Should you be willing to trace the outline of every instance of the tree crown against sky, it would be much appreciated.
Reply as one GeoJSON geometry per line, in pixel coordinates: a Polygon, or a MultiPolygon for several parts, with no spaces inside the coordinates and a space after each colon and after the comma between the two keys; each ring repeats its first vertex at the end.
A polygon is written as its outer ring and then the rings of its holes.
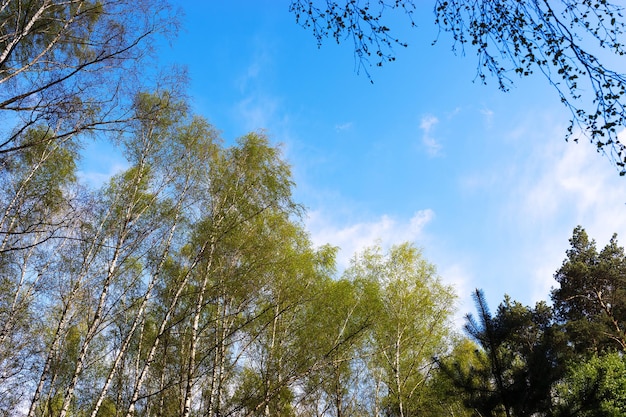
{"type": "MultiPolygon", "coordinates": [[[[626,286],[625,256],[623,247],[618,246],[616,235],[600,252],[582,227],[578,226],[574,229],[565,261],[555,275],[559,287],[553,290],[551,297],[553,308],[544,301],[537,302],[534,308],[527,307],[505,295],[495,314],[490,312],[482,290],[476,290],[474,294],[477,316],[467,315],[465,330],[469,338],[460,342],[448,357],[439,361],[443,379],[450,381],[464,399],[465,404],[485,415],[566,417],[564,416],[619,416],[626,411],[626,383],[623,370],[625,365],[622,300],[626,286]],[[467,351],[467,342],[471,340],[475,345],[467,351]]],[[[451,394],[455,388],[448,387],[451,394]]]]}
{"type": "MultiPolygon", "coordinates": [[[[436,0],[434,4],[435,25],[452,36],[452,50],[463,55],[467,52],[477,55],[476,77],[485,84],[492,75],[501,90],[506,91],[514,84],[514,78],[541,74],[557,92],[561,101],[570,111],[572,118],[564,138],[577,141],[581,136],[586,137],[597,146],[597,150],[606,154],[622,175],[626,174],[626,147],[619,136],[626,123],[626,108],[623,102],[626,95],[626,76],[618,62],[626,52],[626,45],[622,41],[626,28],[622,5],[604,0],[517,1],[507,0],[446,1],[436,0]]],[[[338,1],[334,0],[316,1],[292,0],[289,6],[299,24],[311,31],[320,46],[325,38],[332,38],[337,42],[352,41],[358,69],[363,69],[370,78],[368,67],[373,64],[379,66],[396,59],[394,47],[407,47],[411,39],[396,37],[397,27],[406,24],[415,26],[416,3],[412,0],[358,2],[353,0],[338,1]],[[405,22],[394,19],[398,15],[405,15],[405,22]]],[[[446,43],[444,38],[437,42],[446,43]]]]}
{"type": "MultiPolygon", "coordinates": [[[[1,109],[16,115],[17,128],[0,175],[0,371],[0,412],[33,416],[112,415],[289,415],[393,415],[434,414],[442,406],[433,374],[437,371],[432,357],[446,352],[454,295],[411,243],[394,247],[386,253],[378,246],[365,251],[341,279],[334,276],[334,248],[314,248],[300,222],[301,207],[292,198],[294,184],[289,165],[264,134],[248,133],[231,146],[224,146],[217,131],[204,119],[189,113],[190,106],[175,91],[161,90],[118,96],[117,84],[96,86],[93,74],[63,76],[59,71],[57,82],[41,84],[46,92],[62,92],[52,114],[31,93],[21,107],[1,109]],[[123,127],[102,134],[119,145],[130,166],[99,187],[81,187],[76,170],[81,134],[112,124],[123,127]],[[99,106],[70,107],[76,97],[89,101],[92,93],[115,108],[119,98],[127,118],[113,118],[99,106]],[[72,79],[58,91],[53,87],[72,79]]],[[[474,338],[484,341],[483,350],[461,368],[481,367],[482,388],[497,391],[486,398],[486,408],[517,416],[536,412],[526,404],[548,407],[545,371],[561,357],[542,354],[553,347],[550,310],[541,304],[531,310],[507,299],[492,317],[482,301],[474,338]],[[528,401],[528,386],[538,394],[528,401]]],[[[558,274],[561,284],[586,292],[573,295],[595,304],[582,303],[576,316],[563,314],[560,320],[590,319],[607,350],[623,348],[623,312],[615,308],[623,294],[616,291],[607,305],[609,289],[620,287],[624,256],[615,239],[600,255],[578,229],[566,262],[558,274]],[[602,283],[600,289],[578,285],[581,279],[602,283]]],[[[78,33],[88,32],[105,16],[100,3],[72,3],[76,8],[47,8],[55,2],[1,3],[25,5],[25,19],[38,9],[45,16],[42,36],[22,37],[25,52],[42,39],[44,46],[57,39],[77,40],[76,59],[90,55],[78,33]],[[77,16],[86,9],[84,25],[62,36],[56,25],[58,16],[77,16]]],[[[573,387],[583,385],[587,377],[613,368],[623,375],[623,364],[609,357],[570,379],[573,387]]],[[[612,399],[605,387],[624,378],[600,379],[599,406],[612,399]]],[[[32,75],[17,86],[32,86],[48,77],[32,75]]],[[[132,67],[138,56],[118,56],[132,67]]],[[[59,54],[72,49],[58,42],[59,54]]],[[[105,70],[94,63],[94,74],[105,70]]],[[[459,402],[456,395],[442,401],[459,402]]],[[[124,72],[124,64],[111,70],[124,72]]]]}
{"type": "MultiPolygon", "coordinates": [[[[145,0],[130,7],[124,1],[112,0],[97,2],[78,0],[63,3],[34,1],[6,1],[0,13],[0,83],[6,86],[0,98],[0,110],[6,123],[0,153],[5,154],[11,150],[54,137],[66,138],[82,131],[96,132],[120,126],[115,124],[129,116],[118,106],[125,100],[123,92],[137,83],[133,66],[149,52],[154,34],[173,31],[177,21],[166,3],[145,0]],[[23,141],[24,130],[36,125],[47,125],[47,136],[23,141]]],[[[597,0],[574,1],[563,0],[558,2],[538,1],[523,2],[507,1],[434,1],[434,19],[441,31],[451,33],[453,51],[478,55],[477,78],[486,83],[491,74],[502,90],[508,90],[516,76],[543,75],[572,114],[566,137],[576,140],[585,135],[624,173],[626,157],[619,135],[626,121],[626,110],[623,105],[626,81],[618,61],[626,51],[621,39],[626,28],[621,5],[612,2],[597,0]]],[[[315,2],[295,0],[288,6],[299,24],[311,29],[319,44],[328,37],[338,41],[352,41],[358,66],[366,71],[370,64],[380,65],[395,60],[394,46],[408,46],[409,39],[397,38],[394,29],[403,24],[395,15],[404,14],[406,24],[414,27],[416,6],[412,0],[359,2],[330,0],[315,2]]]]}
{"type": "Polygon", "coordinates": [[[0,154],[4,162],[7,155],[22,148],[53,140],[64,141],[81,134],[120,131],[124,123],[132,117],[132,98],[148,78],[153,78],[159,74],[151,74],[141,65],[146,63],[158,38],[171,35],[177,30],[177,17],[167,2],[144,0],[131,3],[123,0],[72,0],[63,2],[44,0],[5,0],[0,5],[0,133],[0,154]]]}

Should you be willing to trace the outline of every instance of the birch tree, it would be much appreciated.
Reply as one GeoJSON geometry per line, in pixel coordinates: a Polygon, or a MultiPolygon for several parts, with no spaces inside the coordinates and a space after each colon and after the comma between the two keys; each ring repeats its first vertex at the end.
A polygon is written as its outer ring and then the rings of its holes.
{"type": "Polygon", "coordinates": [[[108,131],[121,128],[119,122],[127,120],[131,115],[133,91],[139,84],[136,77],[156,37],[175,30],[176,20],[167,3],[147,0],[132,3],[124,0],[93,1],[89,0],[5,0],[0,3],[0,111],[0,155],[6,156],[23,148],[88,132],[108,131]],[[46,133],[26,141],[18,140],[27,131],[37,127],[46,133]]]}
{"type": "Polygon", "coordinates": [[[378,380],[377,396],[375,414],[386,413],[401,416],[415,415],[420,403],[420,396],[434,364],[433,357],[445,350],[447,337],[450,332],[450,319],[453,312],[455,296],[451,288],[443,284],[437,275],[434,266],[425,260],[418,249],[409,243],[391,247],[388,253],[383,253],[381,247],[371,247],[354,258],[352,274],[377,282],[381,288],[380,300],[382,307],[379,317],[375,321],[372,339],[374,354],[370,362],[372,375],[378,380]]]}
{"type": "Polygon", "coordinates": [[[358,416],[371,412],[370,406],[372,385],[367,383],[372,378],[366,367],[372,355],[371,332],[381,311],[379,284],[351,274],[352,270],[348,270],[340,279],[326,279],[318,291],[320,295],[314,299],[308,311],[308,325],[302,337],[311,355],[318,357],[316,367],[304,379],[304,387],[305,397],[301,400],[312,415],[358,416]]]}
{"type": "MultiPolygon", "coordinates": [[[[0,172],[1,189],[0,194],[0,272],[0,376],[0,389],[3,399],[0,403],[0,410],[11,410],[19,399],[23,400],[28,391],[28,384],[33,370],[38,367],[37,357],[42,341],[42,318],[38,309],[42,307],[41,291],[51,283],[45,278],[52,274],[58,260],[55,252],[69,244],[68,233],[76,224],[78,213],[75,208],[78,201],[75,176],[76,156],[74,144],[70,141],[41,144],[11,158],[6,170],[0,172]]],[[[28,131],[24,140],[43,133],[37,131],[28,131]]]]}

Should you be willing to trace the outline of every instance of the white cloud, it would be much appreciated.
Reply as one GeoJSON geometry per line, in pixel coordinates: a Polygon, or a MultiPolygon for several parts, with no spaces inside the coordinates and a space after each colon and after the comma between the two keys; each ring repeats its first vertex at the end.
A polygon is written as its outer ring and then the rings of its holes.
{"type": "Polygon", "coordinates": [[[427,115],[421,118],[420,127],[422,131],[422,144],[424,145],[429,156],[434,157],[439,155],[442,147],[440,143],[433,137],[432,132],[435,126],[439,123],[439,119],[432,115],[427,115]]]}
{"type": "Polygon", "coordinates": [[[257,38],[254,41],[254,52],[251,61],[234,82],[241,93],[245,93],[259,81],[264,72],[272,65],[273,61],[270,43],[269,43],[267,39],[257,38]]]}
{"type": "Polygon", "coordinates": [[[111,177],[129,168],[129,163],[123,155],[123,151],[118,147],[112,143],[107,141],[97,141],[87,142],[82,150],[77,173],[78,178],[81,183],[89,187],[98,188],[108,182],[111,177]]]}
{"type": "MultiPolygon", "coordinates": [[[[575,226],[581,225],[591,237],[597,240],[599,248],[603,247],[615,232],[622,236],[622,246],[626,243],[626,185],[608,159],[595,152],[595,147],[583,139],[578,144],[561,140],[555,133],[548,141],[535,142],[527,166],[517,172],[518,177],[511,189],[508,203],[502,207],[508,213],[503,217],[519,224],[521,261],[527,264],[531,279],[528,296],[534,301],[549,299],[549,289],[557,284],[552,276],[560,266],[565,257],[565,251],[569,246],[568,240],[575,226]]],[[[545,133],[541,135],[544,139],[550,135],[545,133]]]]}
{"type": "Polygon", "coordinates": [[[236,117],[247,131],[253,131],[273,127],[275,121],[279,106],[278,100],[268,95],[263,95],[256,94],[247,97],[237,103],[235,109],[236,117]]]}
{"type": "Polygon", "coordinates": [[[539,175],[533,179],[533,183],[527,183],[521,191],[526,195],[523,207],[524,211],[533,218],[551,218],[564,209],[573,210],[580,216],[590,211],[597,210],[609,202],[607,197],[615,193],[606,194],[604,189],[609,180],[607,171],[601,166],[600,162],[609,163],[605,160],[600,160],[590,147],[583,143],[577,144],[558,144],[554,142],[549,145],[538,148],[536,153],[540,166],[539,175]]]}
{"type": "MultiPolygon", "coordinates": [[[[577,225],[584,227],[591,238],[596,239],[598,248],[605,246],[614,232],[620,236],[620,245],[626,245],[626,183],[608,159],[597,153],[594,146],[583,138],[577,143],[563,141],[566,123],[553,113],[545,112],[534,117],[520,114],[520,122],[498,126],[496,119],[487,139],[497,144],[496,158],[488,160],[482,168],[470,167],[459,176],[460,189],[468,204],[469,221],[478,226],[468,228],[474,232],[472,247],[458,241],[454,235],[456,258],[463,257],[465,261],[455,261],[455,257],[445,252],[439,265],[459,263],[466,266],[465,272],[471,289],[477,287],[484,289],[491,307],[495,308],[505,293],[525,304],[550,299],[550,289],[557,285],[553,277],[565,258],[572,232],[577,225]]],[[[442,223],[447,222],[446,211],[440,213],[442,223]]],[[[459,291],[462,296],[466,293],[464,289],[459,291]]]]}
{"type": "Polygon", "coordinates": [[[327,216],[319,211],[308,212],[307,229],[310,233],[314,245],[331,244],[340,248],[337,260],[337,264],[340,271],[347,267],[352,256],[366,248],[379,242],[384,248],[388,248],[392,245],[408,241],[413,242],[423,237],[423,231],[425,227],[434,217],[434,212],[429,209],[417,211],[409,220],[396,219],[384,214],[376,220],[343,225],[334,224],[327,216]]]}
{"type": "Polygon", "coordinates": [[[483,115],[485,123],[487,127],[491,127],[493,123],[494,113],[495,112],[491,110],[492,109],[484,108],[479,111],[483,115]]]}
{"type": "Polygon", "coordinates": [[[273,85],[267,80],[273,69],[274,61],[271,42],[261,37],[253,39],[254,48],[248,64],[233,82],[241,95],[241,99],[235,103],[233,111],[237,124],[247,131],[255,131],[261,129],[267,129],[275,133],[276,124],[280,121],[281,101],[269,88],[273,85]]]}
{"type": "Polygon", "coordinates": [[[88,167],[85,168],[85,170],[80,170],[76,173],[81,183],[86,185],[95,189],[101,187],[106,183],[115,175],[125,170],[129,167],[127,163],[120,163],[114,163],[108,167],[108,171],[97,171],[88,167]]]}
{"type": "Polygon", "coordinates": [[[469,274],[468,269],[462,263],[454,262],[437,270],[444,283],[451,285],[459,298],[457,300],[455,314],[453,319],[455,327],[460,330],[465,323],[465,315],[474,310],[473,301],[471,295],[473,288],[471,284],[475,278],[469,274]]]}
{"type": "Polygon", "coordinates": [[[606,236],[610,236],[609,229],[626,230],[626,191],[624,181],[612,166],[609,160],[595,152],[593,146],[585,142],[577,143],[553,142],[538,148],[536,154],[539,170],[532,181],[524,183],[518,191],[518,198],[525,197],[526,202],[522,206],[524,214],[540,221],[545,221],[561,217],[565,214],[577,221],[586,223],[606,236]]]}
{"type": "Polygon", "coordinates": [[[432,115],[427,115],[421,118],[420,127],[424,132],[426,134],[430,133],[431,129],[437,124],[439,123],[439,122],[438,118],[432,115]]]}
{"type": "Polygon", "coordinates": [[[255,60],[249,65],[241,76],[236,80],[236,84],[240,92],[244,92],[248,89],[249,85],[257,79],[260,75],[263,64],[263,60],[255,60]]]}
{"type": "Polygon", "coordinates": [[[352,128],[353,124],[352,122],[347,122],[343,123],[335,125],[335,130],[338,131],[343,131],[348,130],[352,128]]]}

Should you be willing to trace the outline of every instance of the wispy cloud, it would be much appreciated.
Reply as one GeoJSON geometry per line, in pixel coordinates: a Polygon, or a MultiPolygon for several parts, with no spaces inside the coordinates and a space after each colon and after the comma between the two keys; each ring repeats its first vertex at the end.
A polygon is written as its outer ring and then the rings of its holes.
{"type": "MultiPolygon", "coordinates": [[[[612,229],[626,230],[626,189],[621,178],[608,159],[597,153],[592,145],[582,140],[578,143],[558,141],[558,138],[550,142],[536,146],[531,157],[534,163],[519,173],[523,179],[514,191],[512,205],[517,205],[522,214],[535,221],[548,222],[562,217],[566,214],[573,219],[587,222],[601,231],[612,229]]],[[[603,232],[602,235],[611,235],[603,232]]]]}
{"type": "Polygon", "coordinates": [[[239,101],[235,107],[235,118],[240,121],[247,131],[251,131],[261,129],[269,129],[275,124],[277,117],[277,113],[279,109],[279,100],[270,94],[252,94],[239,101]]]}
{"type": "Polygon", "coordinates": [[[95,189],[101,187],[111,179],[115,175],[122,172],[128,168],[128,164],[117,162],[111,164],[106,171],[98,171],[87,166],[84,170],[77,171],[77,175],[81,183],[86,185],[95,189]]]}
{"type": "Polygon", "coordinates": [[[271,66],[273,61],[270,43],[267,39],[256,38],[254,41],[254,52],[249,63],[235,80],[235,84],[241,93],[246,93],[249,89],[254,87],[255,83],[261,79],[264,72],[268,73],[267,68],[271,66]]]}
{"type": "Polygon", "coordinates": [[[471,295],[473,290],[472,283],[475,279],[471,275],[466,267],[462,263],[452,262],[439,269],[438,272],[442,279],[445,283],[452,286],[458,298],[456,304],[456,308],[454,318],[454,326],[460,331],[465,323],[465,315],[474,310],[473,301],[471,295]]]}
{"type": "Polygon", "coordinates": [[[493,123],[494,114],[495,114],[493,110],[487,108],[483,108],[479,110],[484,119],[484,121],[487,127],[491,127],[493,123]]]}
{"type": "MultiPolygon", "coordinates": [[[[626,189],[623,182],[607,159],[598,155],[588,143],[582,141],[578,144],[562,144],[545,148],[546,156],[552,160],[545,162],[545,169],[535,184],[528,184],[521,192],[528,195],[527,203],[522,206],[523,213],[542,222],[553,222],[558,225],[563,217],[570,219],[567,229],[568,239],[574,226],[580,224],[587,230],[590,236],[597,239],[599,248],[604,246],[616,231],[624,239],[626,231],[626,189]]],[[[545,290],[552,281],[544,277],[546,267],[538,263],[536,281],[539,286],[538,292],[545,290]]],[[[546,259],[543,263],[558,266],[564,257],[563,249],[556,254],[550,254],[558,258],[550,262],[546,259]]],[[[567,240],[563,240],[560,246],[566,245],[567,240]]],[[[626,243],[623,239],[622,244],[626,243]]]]}
{"type": "Polygon", "coordinates": [[[79,164],[77,175],[80,182],[85,185],[94,188],[99,188],[109,181],[111,177],[129,168],[129,164],[123,155],[123,151],[118,147],[111,143],[106,141],[94,141],[86,144],[83,150],[79,164]]]}
{"type": "Polygon", "coordinates": [[[234,104],[233,115],[237,123],[248,131],[264,129],[274,132],[277,124],[281,122],[281,106],[280,99],[272,89],[271,76],[275,59],[272,50],[272,42],[258,36],[253,42],[253,49],[248,63],[235,78],[234,83],[240,94],[240,99],[234,104]]]}
{"type": "Polygon", "coordinates": [[[309,212],[307,220],[307,228],[311,234],[311,239],[315,245],[331,244],[340,248],[337,261],[339,270],[346,268],[352,256],[366,248],[379,242],[385,248],[404,242],[414,242],[420,239],[426,226],[434,217],[434,212],[428,209],[418,211],[409,219],[398,219],[387,215],[383,215],[374,220],[342,225],[333,223],[329,216],[319,211],[309,212]]]}
{"type": "MultiPolygon", "coordinates": [[[[532,280],[531,296],[533,300],[547,299],[550,288],[557,285],[552,276],[562,263],[573,228],[578,225],[583,226],[592,238],[596,238],[599,247],[604,247],[614,232],[622,236],[621,245],[626,243],[626,187],[609,160],[596,152],[594,146],[583,140],[579,143],[565,142],[559,138],[564,130],[556,128],[551,141],[545,141],[549,134],[537,135],[545,140],[534,141],[525,166],[511,172],[512,176],[505,180],[509,183],[508,200],[502,206],[504,221],[517,222],[521,238],[520,253],[523,262],[527,263],[532,280]]],[[[542,128],[538,126],[526,131],[530,132],[542,128]]]]}
{"type": "Polygon", "coordinates": [[[343,123],[335,125],[335,130],[338,131],[342,131],[349,130],[353,127],[353,123],[351,122],[347,122],[343,123]]]}
{"type": "MultiPolygon", "coordinates": [[[[470,290],[474,287],[483,288],[494,309],[505,293],[524,303],[533,303],[540,300],[549,300],[551,288],[557,285],[553,277],[565,258],[573,228],[580,224],[603,248],[614,232],[620,234],[620,244],[626,245],[626,186],[609,160],[596,152],[594,146],[581,139],[578,144],[562,140],[566,127],[563,119],[544,113],[533,118],[529,115],[518,122],[501,128],[494,119],[493,137],[489,137],[497,148],[496,158],[486,160],[484,165],[470,167],[468,172],[460,173],[459,184],[464,198],[473,211],[468,212],[472,223],[482,226],[471,228],[475,234],[474,247],[461,244],[456,251],[466,257],[466,274],[471,283],[470,290]]],[[[443,252],[442,258],[450,263],[455,263],[443,252]]],[[[440,215],[442,223],[448,221],[443,211],[440,215]]]]}
{"type": "Polygon", "coordinates": [[[420,128],[422,131],[422,144],[424,145],[429,156],[434,157],[439,155],[442,147],[440,143],[435,139],[432,133],[435,126],[439,123],[439,119],[432,115],[423,116],[420,122],[420,128]]]}

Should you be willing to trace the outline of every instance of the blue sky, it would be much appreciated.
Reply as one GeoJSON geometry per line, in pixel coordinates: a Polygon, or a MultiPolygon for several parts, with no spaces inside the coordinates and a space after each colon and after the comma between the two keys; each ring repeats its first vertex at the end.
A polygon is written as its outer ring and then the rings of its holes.
{"type": "MultiPolygon", "coordinates": [[[[437,36],[431,4],[423,1],[416,12],[417,28],[413,29],[399,17],[388,24],[410,47],[396,48],[397,62],[370,69],[373,85],[362,71],[358,75],[350,41],[338,45],[329,38],[319,50],[311,33],[296,25],[294,16],[288,12],[288,0],[230,1],[182,0],[178,3],[184,12],[182,33],[169,45],[163,45],[158,52],[162,65],[186,65],[190,78],[189,91],[195,112],[204,116],[220,130],[227,144],[248,131],[264,130],[274,143],[281,143],[286,158],[293,166],[297,200],[308,208],[307,227],[315,244],[330,243],[341,247],[339,266],[346,266],[353,253],[378,241],[385,246],[410,241],[423,248],[425,257],[436,265],[444,281],[454,284],[461,299],[460,315],[473,310],[470,294],[475,287],[483,288],[493,310],[506,293],[527,305],[548,297],[554,274],[563,260],[573,228],[582,224],[602,248],[614,232],[626,237],[626,180],[586,141],[576,144],[563,141],[569,115],[543,78],[520,79],[509,93],[500,92],[494,79],[485,86],[475,81],[476,59],[470,49],[465,56],[452,54],[450,37],[443,33],[435,46],[430,45],[437,36]]],[[[104,160],[100,154],[98,163],[87,155],[83,175],[94,182],[125,166],[116,156],[104,160]]]]}

